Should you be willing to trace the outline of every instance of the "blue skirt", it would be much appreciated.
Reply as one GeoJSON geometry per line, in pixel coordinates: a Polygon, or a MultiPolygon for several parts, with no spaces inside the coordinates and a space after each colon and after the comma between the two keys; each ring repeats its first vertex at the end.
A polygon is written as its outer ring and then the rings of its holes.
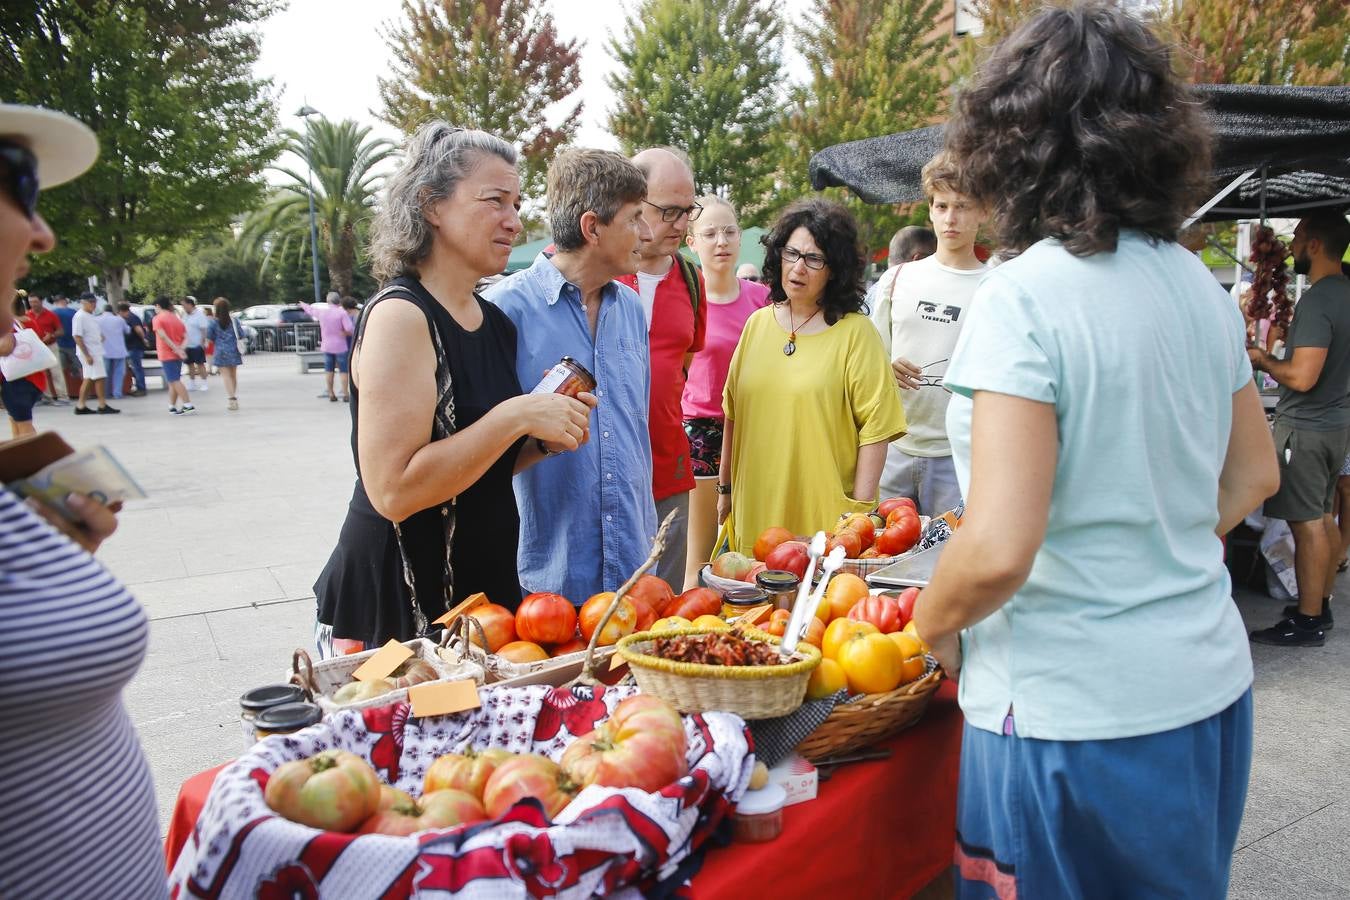
{"type": "Polygon", "coordinates": [[[957,810],[956,895],[964,900],[1083,898],[1225,898],[1231,861],[1244,808],[1252,753],[1252,698],[1250,689],[1226,710],[1197,723],[1152,735],[1098,741],[1051,741],[996,734],[965,725],[957,810]]]}

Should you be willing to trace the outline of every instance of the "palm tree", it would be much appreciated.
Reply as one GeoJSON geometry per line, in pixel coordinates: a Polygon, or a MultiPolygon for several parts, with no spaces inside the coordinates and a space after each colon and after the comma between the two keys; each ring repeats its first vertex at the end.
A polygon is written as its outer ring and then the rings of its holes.
{"type": "MultiPolygon", "coordinates": [[[[369,137],[371,129],[348,119],[337,123],[321,118],[306,121],[314,182],[314,208],[318,227],[319,249],[327,267],[331,289],[343,295],[351,293],[354,272],[382,174],[375,170],[398,152],[395,144],[387,139],[369,137]]],[[[287,177],[263,207],[245,217],[239,239],[243,250],[261,255],[265,269],[274,261],[280,264],[295,264],[308,259],[310,238],[308,214],[309,184],[307,174],[280,165],[273,169],[287,177]]],[[[286,150],[303,161],[306,157],[306,143],[300,132],[286,131],[286,150]]]]}

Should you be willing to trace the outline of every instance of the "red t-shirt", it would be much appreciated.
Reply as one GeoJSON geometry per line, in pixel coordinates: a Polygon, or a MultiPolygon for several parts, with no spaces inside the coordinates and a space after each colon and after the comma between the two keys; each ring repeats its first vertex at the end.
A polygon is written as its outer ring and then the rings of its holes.
{"type": "Polygon", "coordinates": [[[46,343],[48,336],[59,336],[62,330],[59,318],[50,310],[44,308],[35,314],[31,310],[26,314],[27,327],[32,328],[46,343]]]}
{"type": "MultiPolygon", "coordinates": [[[[156,332],[163,332],[181,349],[185,343],[186,337],[186,327],[182,320],[172,312],[160,310],[152,319],[152,329],[156,332]]],[[[161,361],[172,361],[181,359],[168,344],[157,336],[156,343],[156,356],[161,361]]]]}
{"type": "MultiPolygon", "coordinates": [[[[31,312],[16,320],[14,328],[15,332],[23,328],[30,328],[40,337],[44,337],[43,333],[33,320],[31,312]]],[[[39,372],[26,376],[26,379],[42,392],[46,393],[48,382],[45,372],[39,372]]],[[[4,380],[1,374],[0,380],[4,380]]]]}
{"type": "MultiPolygon", "coordinates": [[[[649,330],[651,382],[649,405],[649,432],[653,458],[653,496],[657,501],[694,489],[695,481],[689,462],[690,447],[684,428],[681,402],[685,381],[683,369],[685,354],[703,349],[706,321],[706,291],[695,316],[692,300],[679,263],[673,261],[670,270],[657,286],[649,330]]],[[[625,275],[618,280],[638,291],[636,275],[625,275]]]]}

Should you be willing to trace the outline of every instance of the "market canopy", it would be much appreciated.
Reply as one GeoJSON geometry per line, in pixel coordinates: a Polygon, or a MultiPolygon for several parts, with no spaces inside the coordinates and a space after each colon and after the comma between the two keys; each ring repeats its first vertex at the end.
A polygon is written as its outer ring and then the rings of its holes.
{"type": "MultiPolygon", "coordinates": [[[[1213,175],[1216,197],[1204,215],[1207,220],[1225,220],[1260,217],[1263,208],[1268,215],[1292,216],[1315,207],[1350,203],[1350,86],[1300,87],[1225,85],[1197,85],[1217,139],[1213,175]]],[[[921,168],[943,145],[943,127],[939,125],[907,132],[830,146],[813,156],[808,167],[813,187],[845,186],[865,201],[876,203],[904,203],[922,200],[921,168]]]]}

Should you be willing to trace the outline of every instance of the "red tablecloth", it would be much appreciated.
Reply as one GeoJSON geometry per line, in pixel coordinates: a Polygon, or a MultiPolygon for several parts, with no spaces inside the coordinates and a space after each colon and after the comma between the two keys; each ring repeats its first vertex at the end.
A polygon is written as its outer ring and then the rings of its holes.
{"type": "MultiPolygon", "coordinates": [[[[963,719],[955,700],[954,684],[946,682],[938,691],[923,719],[914,727],[877,746],[891,748],[890,759],[845,765],[821,785],[817,799],[785,809],[785,829],[776,841],[762,844],[738,844],[710,851],[692,886],[697,900],[741,899],[752,884],[755,895],[786,898],[831,896],[845,886],[853,897],[910,897],[950,866],[955,833],[956,790],[963,719]]],[[[223,765],[190,777],[181,787],[173,812],[165,846],[167,866],[171,870],[194,826],[215,777],[223,765]]]]}

